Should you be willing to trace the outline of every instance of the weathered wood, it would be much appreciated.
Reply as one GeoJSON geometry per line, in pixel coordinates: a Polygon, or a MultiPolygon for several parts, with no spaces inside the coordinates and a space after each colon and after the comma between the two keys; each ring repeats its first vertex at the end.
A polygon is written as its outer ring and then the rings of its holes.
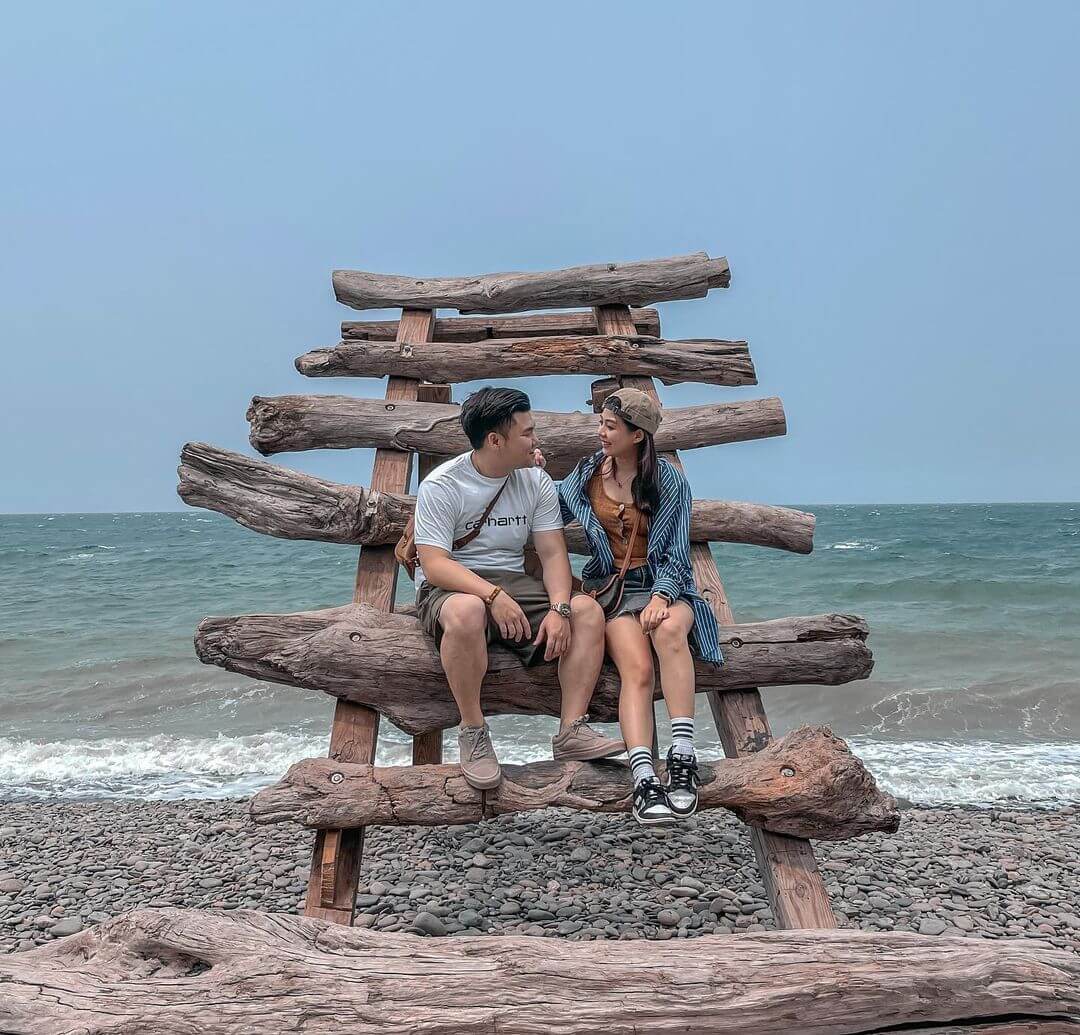
{"type": "MultiPolygon", "coordinates": [[[[416,734],[454,726],[460,721],[435,646],[412,615],[385,613],[368,605],[349,606],[283,615],[254,615],[206,618],[199,626],[194,640],[201,661],[254,677],[319,691],[375,709],[407,733],[416,734]]],[[[720,628],[720,641],[727,659],[722,667],[699,661],[696,672],[698,691],[765,685],[839,684],[869,676],[874,661],[865,640],[867,624],[855,616],[834,614],[783,619],[720,628]]],[[[481,699],[485,714],[559,714],[560,693],[555,664],[524,669],[512,653],[492,646],[481,699]]],[[[603,669],[589,712],[600,721],[615,721],[617,714],[618,679],[609,662],[603,669]]]]}
{"type": "MultiPolygon", "coordinates": [[[[374,492],[364,487],[331,482],[203,443],[189,443],[182,449],[178,493],[189,504],[220,512],[250,529],[279,538],[368,545],[395,544],[415,506],[415,497],[396,493],[374,492]]],[[[806,554],[812,552],[815,521],[813,514],[776,506],[730,501],[694,500],[690,531],[694,540],[748,544],[806,554]]],[[[567,545],[572,553],[586,554],[590,551],[583,530],[575,521],[566,528],[567,545]]]]}
{"type": "MultiPolygon", "coordinates": [[[[362,827],[348,830],[325,830],[316,835],[312,855],[311,873],[305,904],[304,914],[342,924],[351,924],[364,844],[362,827]]],[[[336,702],[330,738],[329,757],[335,761],[370,764],[374,762],[378,735],[379,713],[361,703],[340,696],[336,702]]],[[[392,546],[365,546],[360,551],[354,588],[354,604],[387,612],[393,611],[396,585],[397,565],[392,546]]],[[[404,493],[410,485],[412,454],[392,449],[381,449],[376,452],[372,475],[372,490],[404,493]]],[[[404,310],[399,321],[398,338],[403,342],[422,342],[430,337],[435,314],[429,310],[404,310]]],[[[418,382],[401,378],[389,378],[385,397],[390,405],[397,401],[409,401],[418,399],[418,382]]]]}
{"type": "Polygon", "coordinates": [[[459,277],[415,277],[336,269],[332,278],[337,300],[355,309],[411,307],[416,308],[453,308],[462,313],[508,313],[536,309],[552,309],[617,303],[642,306],[661,301],[704,297],[710,289],[727,286],[730,278],[727,260],[701,252],[667,258],[623,263],[603,263],[550,271],[497,273],[459,277]]]}
{"type": "MultiPolygon", "coordinates": [[[[810,842],[751,827],[751,842],[770,904],[778,926],[786,929],[809,928],[828,929],[838,924],[810,842]]],[[[743,683],[747,689],[731,693],[709,693],[709,701],[725,753],[730,757],[741,757],[763,748],[772,736],[756,682],[743,683]]],[[[697,586],[722,625],[733,625],[734,619],[714,559],[706,543],[692,542],[691,559],[697,586]]],[[[626,333],[631,325],[626,307],[602,307],[595,310],[598,330],[603,333],[626,333]]],[[[660,402],[651,378],[626,377],[618,379],[621,386],[638,388],[660,402]]],[[[669,454],[669,459],[681,466],[677,455],[669,454]]]]}
{"type": "Polygon", "coordinates": [[[694,382],[726,386],[755,385],[757,380],[746,342],[711,339],[664,340],[656,337],[596,335],[558,336],[498,339],[472,343],[431,342],[420,349],[394,343],[344,340],[334,347],[311,350],[295,360],[297,372],[310,377],[378,377],[400,375],[458,383],[493,377],[509,378],[555,374],[628,373],[657,377],[667,384],[694,382]]]}
{"type": "MultiPolygon", "coordinates": [[[[459,406],[365,399],[336,395],[290,395],[254,398],[247,412],[252,446],[263,455],[311,449],[377,448],[426,452],[445,457],[456,456],[470,448],[459,422],[459,406]]],[[[668,409],[655,439],[661,450],[688,449],[786,434],[786,424],[781,400],[773,398],[706,404],[668,409]]],[[[598,446],[596,417],[583,412],[559,413],[533,410],[537,433],[548,461],[548,470],[554,478],[563,477],[581,457],[593,453],[598,446]]]]}
{"type": "Polygon", "coordinates": [[[776,932],[667,941],[574,941],[519,936],[431,939],[333,925],[292,915],[240,910],[139,909],[38,949],[0,958],[0,1031],[14,1035],[193,1035],[303,1032],[307,1035],[376,1035],[406,1031],[413,1035],[495,1032],[505,1035],[645,1033],[652,1035],[816,1035],[955,1030],[1075,1035],[1080,1029],[1080,957],[1024,939],[994,941],[847,930],[776,932]]]}
{"type": "Polygon", "coordinates": [[[186,443],[181,452],[178,493],[187,504],[220,512],[251,530],[279,538],[368,545],[383,545],[396,542],[415,506],[415,496],[332,482],[204,443],[186,443]]]}
{"type": "MultiPolygon", "coordinates": [[[[578,310],[499,317],[495,316],[436,318],[433,331],[433,339],[446,342],[470,342],[503,337],[512,337],[596,333],[595,316],[591,310],[578,310]]],[[[342,321],[341,336],[346,339],[380,341],[395,341],[398,320],[367,320],[363,321],[342,321]]],[[[631,309],[631,318],[637,334],[660,336],[659,314],[655,308],[643,309],[631,309]]]]}
{"type": "MultiPolygon", "coordinates": [[[[503,781],[495,791],[477,792],[465,782],[458,765],[396,767],[346,766],[320,757],[295,763],[281,781],[258,792],[250,803],[250,814],[257,823],[298,822],[310,827],[370,825],[443,825],[477,822],[488,817],[554,806],[601,812],[629,812],[633,782],[625,763],[547,762],[503,766],[503,781]]],[[[823,840],[844,840],[877,831],[894,832],[901,820],[894,798],[880,791],[862,762],[826,727],[803,726],[752,755],[701,764],[700,809],[727,807],[746,823],[793,836],[823,840]]]]}

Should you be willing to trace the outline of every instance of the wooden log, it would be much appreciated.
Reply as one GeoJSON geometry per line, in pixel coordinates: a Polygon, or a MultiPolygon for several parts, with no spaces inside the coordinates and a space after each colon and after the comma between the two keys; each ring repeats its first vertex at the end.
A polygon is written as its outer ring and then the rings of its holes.
{"type": "MultiPolygon", "coordinates": [[[[591,310],[579,310],[500,317],[496,316],[436,318],[432,338],[445,342],[469,342],[486,340],[492,338],[596,333],[596,320],[591,310]]],[[[380,341],[393,341],[396,337],[398,320],[368,320],[364,321],[342,321],[341,336],[345,339],[380,341]]],[[[656,336],[660,334],[659,314],[656,309],[631,309],[631,319],[638,334],[656,336]]]]}
{"type": "MultiPolygon", "coordinates": [[[[609,813],[629,813],[633,781],[625,763],[547,762],[503,766],[503,781],[495,791],[477,792],[465,782],[458,765],[396,767],[344,766],[320,757],[295,763],[282,780],[254,795],[249,810],[256,823],[297,822],[310,827],[373,825],[443,825],[478,822],[491,816],[552,807],[563,807],[609,813]]],[[[700,809],[727,808],[745,822],[787,835],[824,840],[845,840],[876,831],[894,832],[901,820],[894,798],[880,791],[862,762],[826,727],[803,726],[752,755],[701,764],[700,809]]]]}
{"type": "Polygon", "coordinates": [[[774,1035],[778,1032],[859,1035],[899,1031],[921,1035],[934,1031],[1074,1035],[1080,1030],[1080,957],[1027,939],[989,940],[847,930],[774,932],[665,941],[575,941],[518,936],[428,939],[335,925],[294,915],[242,910],[191,910],[138,909],[33,950],[0,958],[0,1031],[14,1035],[137,1035],[233,1035],[303,1031],[305,1035],[377,1035],[406,1031],[413,1035],[494,1032],[504,1035],[627,1033],[662,1035],[774,1035]]]}
{"type": "MultiPolygon", "coordinates": [[[[778,926],[787,930],[805,927],[823,929],[835,927],[837,920],[810,842],[751,827],[751,841],[763,883],[778,926]]],[[[763,748],[772,735],[757,686],[750,681],[735,693],[710,693],[708,699],[725,754],[731,757],[742,757],[763,748]]],[[[691,561],[697,585],[721,625],[734,625],[734,619],[715,561],[706,543],[694,542],[691,546],[691,561]]],[[[631,327],[628,311],[623,307],[601,307],[596,310],[597,326],[600,333],[626,333],[631,327]]],[[[619,385],[644,391],[659,404],[660,400],[650,378],[622,377],[619,385]]],[[[673,462],[680,464],[678,455],[668,455],[673,462]]]]}
{"type": "MultiPolygon", "coordinates": [[[[364,487],[331,482],[203,443],[188,443],[182,449],[178,493],[188,504],[220,512],[254,531],[280,538],[367,545],[395,544],[415,506],[415,496],[386,492],[374,492],[364,487]]],[[[814,515],[782,507],[733,501],[694,500],[690,531],[693,540],[748,544],[805,554],[813,551],[814,515]]],[[[574,521],[565,529],[569,551],[588,555],[589,547],[581,526],[574,521]]]]}
{"type": "MultiPolygon", "coordinates": [[[[335,395],[290,395],[254,398],[247,412],[252,446],[263,455],[310,449],[380,448],[424,452],[449,458],[469,450],[469,444],[459,424],[459,406],[366,399],[335,395]]],[[[787,431],[781,400],[773,398],[706,404],[668,409],[656,436],[657,447],[663,450],[687,449],[782,435],[787,431]]],[[[563,477],[581,457],[598,449],[596,416],[581,412],[559,413],[533,410],[538,436],[548,461],[548,470],[554,478],[563,477]]]]}
{"type": "MultiPolygon", "coordinates": [[[[365,605],[348,605],[336,608],[282,615],[254,615],[204,618],[195,635],[195,649],[201,661],[256,678],[319,691],[375,709],[408,734],[452,727],[460,721],[435,647],[411,614],[389,614],[365,605]]],[[[865,622],[856,616],[831,614],[722,627],[719,636],[727,662],[722,666],[697,663],[697,691],[764,685],[840,684],[869,676],[873,664],[865,622]]],[[[511,652],[492,646],[482,693],[485,714],[559,714],[560,692],[555,664],[524,668],[511,652]]],[[[600,722],[617,719],[618,678],[610,663],[606,663],[590,705],[590,714],[600,722]]]]}
{"type": "Polygon", "coordinates": [[[711,288],[726,287],[731,279],[727,260],[701,252],[667,258],[623,263],[603,263],[550,271],[497,273],[462,277],[433,277],[425,278],[336,269],[331,276],[337,300],[355,309],[411,307],[428,309],[453,308],[462,313],[508,313],[537,309],[554,309],[620,303],[639,307],[661,301],[704,297],[711,288]]]}
{"type": "Polygon", "coordinates": [[[279,538],[368,545],[395,544],[415,506],[414,496],[327,481],[204,443],[186,443],[181,452],[178,493],[186,503],[222,513],[251,530],[279,538]]]}
{"type": "Polygon", "coordinates": [[[746,342],[711,339],[666,340],[655,337],[596,335],[524,337],[466,343],[434,341],[416,349],[410,344],[345,340],[333,347],[311,350],[295,360],[297,372],[309,377],[378,377],[399,375],[455,383],[491,378],[508,378],[554,374],[629,373],[657,377],[667,384],[694,382],[726,386],[756,385],[757,379],[746,342]]]}

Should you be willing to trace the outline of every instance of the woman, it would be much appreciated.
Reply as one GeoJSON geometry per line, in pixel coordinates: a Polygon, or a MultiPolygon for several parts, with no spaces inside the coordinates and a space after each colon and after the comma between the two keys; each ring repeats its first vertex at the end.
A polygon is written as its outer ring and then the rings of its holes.
{"type": "Polygon", "coordinates": [[[695,678],[693,653],[706,662],[722,664],[716,619],[695,586],[689,556],[691,492],[684,474],[673,464],[657,455],[653,437],[662,418],[659,406],[644,392],[624,387],[607,398],[600,415],[600,450],[581,461],[559,487],[564,519],[578,519],[586,533],[593,555],[583,570],[583,589],[594,592],[607,584],[631,554],[622,599],[606,613],[606,646],[622,680],[618,713],[634,780],[633,815],[642,824],[668,823],[693,815],[697,807],[698,772],[694,744],[695,678]],[[662,785],[654,770],[652,752],[653,733],[654,651],[659,663],[662,692],[671,718],[672,742],[666,757],[667,781],[662,785]]]}

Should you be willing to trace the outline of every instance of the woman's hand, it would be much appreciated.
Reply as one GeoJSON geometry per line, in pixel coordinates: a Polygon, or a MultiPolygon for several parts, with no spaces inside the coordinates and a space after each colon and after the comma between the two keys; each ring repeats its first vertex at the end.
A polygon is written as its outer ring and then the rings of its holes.
{"type": "Polygon", "coordinates": [[[657,594],[652,596],[648,605],[640,614],[640,622],[644,633],[649,634],[670,616],[670,605],[666,597],[657,594]]]}
{"type": "Polygon", "coordinates": [[[540,448],[536,448],[533,452],[534,465],[542,469],[546,469],[547,461],[540,448]]]}

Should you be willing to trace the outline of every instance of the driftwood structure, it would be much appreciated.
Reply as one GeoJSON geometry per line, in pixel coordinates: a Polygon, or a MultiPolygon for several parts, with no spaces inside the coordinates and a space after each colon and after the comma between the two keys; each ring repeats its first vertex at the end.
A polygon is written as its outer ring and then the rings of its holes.
{"type": "MultiPolygon", "coordinates": [[[[444,458],[467,450],[450,386],[473,378],[575,373],[604,375],[592,385],[592,413],[534,413],[551,475],[559,477],[596,448],[596,410],[615,387],[633,386],[656,396],[653,380],[730,385],[754,384],[755,375],[746,342],[715,339],[665,340],[656,309],[635,308],[666,300],[699,298],[730,281],[728,261],[701,253],[662,260],[457,278],[416,278],[337,270],[333,279],[338,300],[356,308],[401,307],[399,320],[344,321],[339,345],[304,353],[295,363],[306,376],[387,376],[385,399],[331,395],[256,396],[248,410],[252,445],[262,454],[308,449],[375,448],[370,487],[340,485],[201,443],[183,447],[178,492],[190,504],[213,509],[262,534],[361,545],[353,602],[313,613],[207,618],[197,628],[196,648],[201,660],[228,670],[329,695],[336,700],[328,758],[299,761],[279,783],[256,796],[250,809],[257,822],[300,821],[316,830],[306,914],[348,926],[352,917],[366,825],[381,823],[457,823],[553,804],[608,812],[628,810],[629,774],[622,763],[508,765],[501,789],[478,795],[442,757],[442,731],[459,720],[435,650],[408,608],[395,608],[397,569],[391,547],[412,510],[412,467],[422,476],[444,458]],[[374,767],[380,716],[413,735],[413,767],[374,767]],[[434,309],[503,313],[588,305],[585,311],[439,317],[434,309]]],[[[777,924],[780,928],[831,928],[837,925],[808,838],[840,838],[897,828],[895,803],[827,729],[802,729],[774,743],[757,686],[841,683],[867,677],[872,667],[865,622],[853,615],[829,614],[736,624],[708,544],[744,543],[806,554],[812,549],[813,516],[783,507],[702,499],[693,506],[691,554],[697,584],[718,618],[726,664],[697,666],[698,690],[707,695],[727,759],[705,766],[704,807],[727,806],[746,821],[777,924]]],[[[785,434],[785,415],[777,398],[669,408],[656,444],[676,464],[678,451],[785,434]]],[[[554,666],[528,669],[496,647],[482,691],[488,713],[557,714],[559,694],[554,666]]],[[[566,1031],[626,1028],[641,1011],[614,993],[585,1028],[559,1023],[566,1031]]],[[[617,679],[608,665],[589,707],[600,721],[617,717],[617,679]]],[[[670,1015],[677,1030],[695,1030],[693,1009],[670,1015]]],[[[582,530],[572,525],[566,533],[572,551],[587,550],[582,530]]],[[[483,1029],[514,1030],[508,1016],[491,1014],[483,1029]]],[[[771,947],[761,952],[762,975],[783,952],[771,947]]],[[[407,1027],[427,1031],[418,1012],[407,1027]]],[[[533,967],[527,953],[517,958],[521,970],[533,967]]],[[[450,956],[435,966],[457,967],[450,956]]]]}
{"type": "Polygon", "coordinates": [[[573,942],[525,937],[426,939],[347,927],[289,915],[166,909],[134,911],[48,946],[0,959],[0,1031],[14,1035],[113,1035],[124,1033],[231,1035],[265,1032],[440,1035],[489,1032],[516,1035],[650,1032],[684,1035],[773,1035],[780,1032],[859,1035],[902,1031],[923,1035],[1076,1035],[1080,1030],[1080,958],[1026,940],[1004,941],[845,931],[792,931],[665,941],[662,949],[647,941],[573,942]]]}

